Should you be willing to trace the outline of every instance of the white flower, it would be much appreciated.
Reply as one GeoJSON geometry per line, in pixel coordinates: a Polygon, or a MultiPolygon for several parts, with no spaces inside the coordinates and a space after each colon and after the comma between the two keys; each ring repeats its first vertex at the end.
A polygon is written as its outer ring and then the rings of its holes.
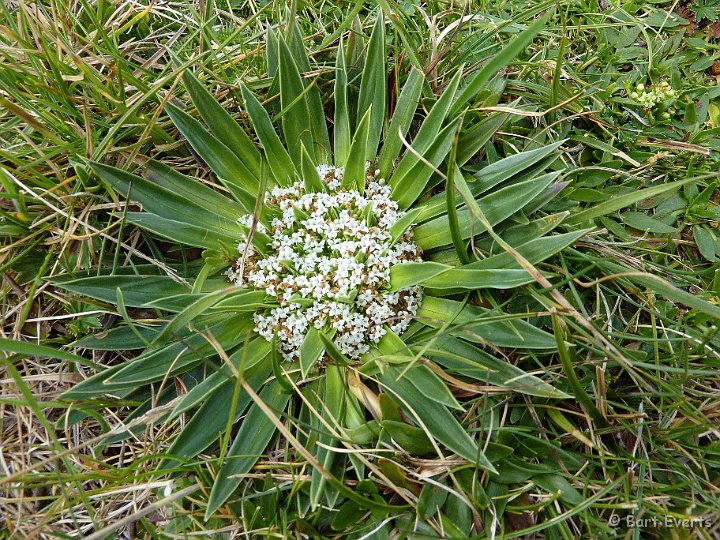
{"type": "Polygon", "coordinates": [[[242,255],[226,274],[232,282],[262,290],[277,302],[278,307],[262,310],[254,314],[255,331],[265,339],[272,340],[276,334],[280,351],[287,360],[298,359],[300,348],[310,327],[334,332],[333,341],[341,352],[356,360],[386,333],[386,325],[397,333],[403,333],[418,310],[422,291],[418,286],[389,294],[390,268],[396,264],[420,260],[420,253],[409,232],[391,246],[390,228],[405,214],[390,197],[390,189],[382,179],[377,179],[378,171],[367,175],[368,180],[364,193],[342,188],[343,169],[329,165],[321,165],[317,169],[327,188],[325,192],[306,192],[301,182],[288,187],[274,187],[266,198],[269,226],[249,215],[241,216],[238,220],[243,226],[272,235],[268,253],[260,254],[241,243],[237,248],[242,255]]]}

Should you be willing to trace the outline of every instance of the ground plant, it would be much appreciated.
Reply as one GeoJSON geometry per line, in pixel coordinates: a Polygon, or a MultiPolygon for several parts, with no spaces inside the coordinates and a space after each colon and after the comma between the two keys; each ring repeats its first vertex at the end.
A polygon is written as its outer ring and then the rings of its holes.
{"type": "Polygon", "coordinates": [[[573,538],[714,537],[720,529],[719,368],[718,121],[717,8],[712,3],[546,2],[514,3],[278,2],[21,1],[0,6],[0,223],[3,323],[0,339],[0,536],[11,538],[573,538]]]}

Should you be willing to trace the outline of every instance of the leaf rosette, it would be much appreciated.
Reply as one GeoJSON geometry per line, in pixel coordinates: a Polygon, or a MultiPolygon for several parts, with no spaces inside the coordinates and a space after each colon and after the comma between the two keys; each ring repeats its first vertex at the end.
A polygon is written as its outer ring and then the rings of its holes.
{"type": "Polygon", "coordinates": [[[280,99],[263,105],[251,90],[241,84],[244,109],[253,131],[250,136],[189,70],[182,79],[202,122],[178,106],[167,105],[167,113],[198,156],[211,168],[229,197],[156,161],[147,162],[144,177],[96,162],[90,165],[101,181],[142,206],[142,211],[126,211],[125,219],[155,237],[204,250],[202,260],[185,264],[135,265],[93,275],[68,275],[54,281],[65,289],[115,306],[124,323],[102,334],[81,339],[76,346],[105,351],[138,350],[137,356],[95,373],[63,396],[82,403],[70,421],[79,421],[99,396],[110,396],[136,403],[130,421],[160,403],[172,403],[166,422],[184,415],[186,423],[159,466],[162,471],[205,467],[198,455],[216,454],[228,428],[236,425],[233,439],[214,468],[206,514],[208,518],[231,497],[280,431],[314,467],[300,494],[302,510],[336,507],[346,501],[385,516],[392,506],[375,491],[350,490],[341,480],[352,474],[359,483],[372,476],[394,486],[386,462],[381,469],[361,452],[338,453],[331,449],[343,445],[356,449],[377,444],[411,455],[454,455],[490,473],[512,447],[483,443],[460,422],[458,396],[478,382],[548,399],[568,397],[547,381],[493,355],[492,350],[550,351],[556,348],[556,338],[524,317],[469,299],[479,291],[509,289],[532,283],[534,278],[487,235],[489,225],[530,264],[536,264],[569,246],[587,231],[556,232],[566,215],[538,212],[563,189],[554,166],[561,142],[539,145],[478,167],[470,162],[509,118],[504,112],[483,116],[473,112],[475,105],[499,99],[503,87],[494,76],[526,46],[545,22],[534,23],[468,78],[459,68],[440,95],[434,97],[421,71],[412,67],[393,101],[393,114],[389,116],[384,20],[380,14],[358,64],[359,76],[350,78],[341,44],[334,71],[332,131],[328,130],[319,84],[305,76],[312,65],[294,25],[284,37],[268,33],[268,71],[280,99]],[[157,310],[155,320],[132,318],[133,308],[157,310]],[[427,111],[420,123],[414,121],[422,99],[427,111]]]}

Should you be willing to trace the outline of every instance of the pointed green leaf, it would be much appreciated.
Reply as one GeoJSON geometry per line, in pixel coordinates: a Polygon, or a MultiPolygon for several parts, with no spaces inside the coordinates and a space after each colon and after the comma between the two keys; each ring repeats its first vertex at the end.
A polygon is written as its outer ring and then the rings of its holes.
{"type": "Polygon", "coordinates": [[[429,148],[435,144],[439,134],[446,126],[445,121],[460,80],[462,69],[458,71],[445,89],[424,120],[411,145],[415,152],[407,150],[390,179],[389,184],[394,187],[406,177],[419,161],[418,154],[424,157],[429,148]]]}
{"type": "MultiPolygon", "coordinates": [[[[163,348],[147,351],[130,362],[121,369],[105,379],[106,391],[111,393],[115,387],[122,388],[143,385],[163,379],[174,374],[185,372],[208,357],[216,354],[212,345],[204,336],[193,334],[179,342],[175,342],[163,348]]],[[[224,350],[228,350],[244,341],[246,332],[250,331],[253,326],[252,319],[246,318],[231,323],[225,322],[209,325],[207,329],[203,327],[203,331],[209,331],[214,337],[224,350]]]]}
{"type": "Polygon", "coordinates": [[[301,371],[303,378],[306,378],[311,369],[316,365],[321,356],[324,351],[324,346],[319,336],[319,332],[314,326],[310,326],[300,348],[300,361],[301,371]]]}
{"type": "Polygon", "coordinates": [[[349,155],[345,169],[342,184],[344,188],[357,190],[362,193],[365,186],[365,165],[366,161],[365,156],[365,150],[367,146],[372,107],[369,108],[360,122],[352,140],[349,155]]]}
{"type": "Polygon", "coordinates": [[[369,121],[369,127],[368,138],[364,154],[364,159],[371,162],[375,160],[380,139],[382,134],[385,116],[387,96],[387,82],[384,21],[381,8],[379,10],[369,43],[362,74],[358,99],[357,122],[359,127],[365,114],[373,108],[369,121]]]}
{"type": "Polygon", "coordinates": [[[25,356],[35,356],[65,360],[74,363],[96,367],[100,367],[96,363],[74,354],[51,347],[42,345],[4,338],[0,338],[0,351],[8,352],[25,356]]]}
{"type": "Polygon", "coordinates": [[[533,282],[533,278],[523,269],[479,269],[469,268],[468,265],[456,268],[438,263],[428,262],[397,264],[391,268],[391,290],[395,291],[404,289],[414,285],[420,285],[434,290],[457,289],[479,290],[485,288],[507,289],[513,288],[533,282]],[[440,272],[435,271],[442,267],[440,272]],[[423,276],[422,272],[428,272],[423,276]]]}
{"type": "MultiPolygon", "coordinates": [[[[593,229],[582,229],[577,231],[551,236],[539,238],[518,246],[515,250],[531,264],[536,264],[561,251],[572,244],[592,230],[593,229]]],[[[505,252],[469,264],[466,268],[479,269],[500,269],[521,268],[515,260],[509,253],[505,252]]]]}
{"type": "Polygon", "coordinates": [[[446,272],[450,267],[444,264],[426,261],[420,262],[410,262],[393,265],[390,270],[390,275],[391,291],[397,291],[421,283],[426,280],[446,272]]]}
{"type": "Polygon", "coordinates": [[[324,186],[324,182],[320,177],[314,162],[304,145],[303,144],[301,159],[301,172],[306,193],[307,192],[311,192],[318,193],[323,191],[324,186]]]}
{"type": "Polygon", "coordinates": [[[379,379],[400,398],[408,417],[415,420],[417,416],[422,423],[426,426],[429,433],[435,440],[460,456],[465,458],[490,471],[495,472],[494,468],[477,446],[475,442],[445,406],[428,399],[426,395],[420,393],[407,379],[410,375],[409,371],[406,376],[397,380],[395,375],[388,373],[379,375],[379,379]]]}
{"type": "MultiPolygon", "coordinates": [[[[451,334],[469,341],[479,343],[490,343],[496,346],[523,349],[554,349],[556,345],[554,336],[538,328],[523,320],[503,312],[468,305],[463,308],[455,319],[451,334]]],[[[448,318],[455,316],[458,310],[459,302],[443,298],[425,296],[417,314],[416,319],[429,326],[435,328],[441,327],[448,318]]]]}
{"type": "Polygon", "coordinates": [[[194,225],[201,223],[210,228],[230,234],[238,230],[233,218],[221,215],[202,205],[201,201],[184,197],[183,192],[175,192],[170,189],[153,183],[143,178],[117,168],[94,162],[90,162],[90,167],[100,178],[121,195],[125,196],[130,192],[131,199],[140,203],[145,210],[161,217],[194,225]]]}
{"type": "Polygon", "coordinates": [[[334,89],[335,99],[334,122],[334,143],[335,165],[341,167],[345,166],[349,156],[351,141],[351,131],[349,117],[347,95],[347,75],[343,43],[341,38],[337,53],[335,71],[335,82],[334,89]]]}
{"type": "MultiPolygon", "coordinates": [[[[466,179],[472,193],[475,198],[497,185],[505,182],[520,183],[536,177],[547,168],[551,161],[555,160],[560,155],[550,156],[560,143],[555,143],[552,145],[534,150],[522,152],[508,157],[493,163],[473,175],[474,179],[466,179]]],[[[421,211],[418,221],[424,221],[445,212],[446,205],[445,194],[438,194],[425,201],[417,206],[421,211]]],[[[558,172],[549,174],[555,174],[557,178],[558,172]]]]}
{"type": "MultiPolygon", "coordinates": [[[[343,416],[345,388],[341,369],[334,365],[327,365],[325,369],[325,377],[323,381],[324,385],[322,396],[322,402],[319,407],[319,411],[326,422],[333,426],[339,425],[343,416]]],[[[321,494],[327,486],[327,480],[317,469],[313,469],[311,480],[310,496],[311,506],[315,508],[319,503],[321,494]]],[[[326,470],[330,470],[336,457],[336,453],[326,448],[318,445],[316,453],[316,457],[326,470]]],[[[328,433],[326,427],[322,424],[317,441],[327,446],[333,446],[337,444],[337,440],[328,433]]]]}
{"type": "MultiPolygon", "coordinates": [[[[257,405],[253,404],[246,415],[226,457],[226,461],[219,471],[209,497],[205,518],[208,519],[233,493],[242,481],[241,475],[248,473],[266,449],[277,428],[257,405]]],[[[281,385],[274,380],[266,384],[259,396],[265,404],[279,415],[283,413],[291,395],[284,392],[281,385]]]]}
{"type": "Polygon", "coordinates": [[[203,119],[218,139],[237,155],[259,183],[261,164],[261,155],[257,148],[245,131],[217,101],[196,77],[187,69],[183,75],[183,82],[195,106],[203,119]]]}
{"type": "Polygon", "coordinates": [[[408,209],[428,187],[428,181],[449,153],[455,136],[456,124],[450,124],[440,132],[431,147],[422,155],[423,160],[415,159],[413,167],[405,174],[401,176],[395,175],[396,182],[393,186],[391,195],[398,203],[401,209],[408,209]]]}
{"type": "Polygon", "coordinates": [[[236,372],[242,371],[241,376],[245,378],[253,388],[258,388],[269,374],[269,355],[272,344],[263,338],[256,337],[249,339],[244,346],[234,351],[229,357],[230,363],[237,371],[233,370],[227,363],[223,363],[219,368],[189,390],[172,410],[169,419],[176,418],[181,414],[200,405],[217,389],[227,381],[234,379],[236,372]],[[258,379],[254,377],[260,377],[262,372],[265,378],[258,379]],[[257,380],[258,385],[251,382],[251,377],[253,381],[257,380]]]}
{"type": "MultiPolygon", "coordinates": [[[[175,125],[197,153],[210,167],[223,182],[236,187],[252,196],[256,196],[258,192],[258,179],[247,167],[233,151],[203,128],[199,122],[180,109],[169,103],[166,106],[166,110],[175,125]]],[[[240,202],[247,205],[248,199],[244,197],[240,202]]]]}
{"type": "MultiPolygon", "coordinates": [[[[228,424],[231,411],[228,405],[232,402],[235,380],[227,375],[220,375],[216,383],[206,388],[200,388],[200,392],[193,393],[192,401],[184,399],[184,406],[182,410],[189,410],[191,403],[204,402],[200,408],[196,411],[167,451],[169,457],[160,464],[159,469],[172,467],[177,465],[179,460],[187,460],[193,458],[203,451],[218,438],[228,424]]],[[[260,388],[266,380],[270,372],[269,362],[264,362],[252,368],[246,369],[244,376],[249,385],[253,388],[260,388]]],[[[245,392],[240,392],[233,416],[232,423],[236,422],[245,411],[251,401],[249,395],[245,392]]],[[[173,415],[177,416],[177,412],[173,410],[173,415]]]]}
{"type": "Polygon", "coordinates": [[[598,217],[611,213],[649,198],[657,196],[670,191],[676,190],[690,183],[698,181],[694,178],[689,178],[682,180],[673,182],[635,191],[622,195],[617,196],[579,212],[573,214],[566,219],[566,224],[575,224],[593,220],[598,217]]]}
{"type": "Polygon", "coordinates": [[[230,245],[236,244],[241,232],[239,228],[236,238],[232,238],[211,229],[161,217],[148,212],[127,212],[126,221],[172,241],[191,246],[213,249],[219,248],[226,243],[230,245]]]}
{"type": "Polygon", "coordinates": [[[152,347],[157,346],[173,338],[175,334],[226,296],[229,291],[221,290],[213,293],[203,295],[183,310],[175,315],[173,318],[156,337],[150,345],[152,347]]]}
{"type": "Polygon", "coordinates": [[[402,139],[406,136],[418,106],[424,80],[423,73],[415,68],[411,68],[410,74],[397,100],[386,136],[383,143],[377,167],[382,178],[389,178],[395,161],[399,156],[404,147],[402,139]]]}
{"type": "Polygon", "coordinates": [[[247,111],[259,140],[263,147],[266,158],[273,176],[279,185],[286,186],[293,183],[296,172],[292,159],[283,145],[273,125],[267,112],[257,99],[248,89],[245,85],[241,85],[241,89],[246,105],[247,111]]]}
{"type": "Polygon", "coordinates": [[[387,371],[389,375],[394,376],[396,379],[404,377],[416,388],[419,393],[434,401],[447,407],[463,411],[463,407],[459,404],[446,385],[434,372],[424,365],[420,364],[416,364],[408,369],[395,367],[389,367],[387,371]]]}
{"type": "Polygon", "coordinates": [[[282,109],[282,128],[288,151],[292,160],[296,163],[300,163],[302,154],[302,146],[314,152],[310,117],[305,94],[305,89],[297,67],[287,46],[284,41],[279,40],[279,62],[280,98],[282,109]]]}
{"type": "MultiPolygon", "coordinates": [[[[330,164],[332,156],[324,108],[321,95],[317,83],[306,83],[306,98],[309,114],[314,146],[307,149],[314,156],[317,163],[330,164]]],[[[289,28],[289,38],[288,45],[294,60],[300,72],[308,72],[312,70],[307,52],[297,24],[291,24],[289,28]]]]}
{"type": "Polygon", "coordinates": [[[557,389],[537,376],[526,373],[521,369],[514,365],[489,354],[470,343],[449,335],[443,335],[437,337],[433,346],[425,352],[432,360],[443,366],[452,374],[456,374],[476,380],[484,384],[491,384],[503,387],[508,387],[512,391],[540,397],[559,399],[568,399],[569,395],[557,389]]]}
{"type": "Polygon", "coordinates": [[[122,326],[109,330],[86,336],[75,342],[73,346],[77,348],[83,348],[92,350],[111,351],[122,351],[144,349],[147,341],[152,341],[160,330],[156,328],[136,325],[135,330],[141,334],[143,339],[139,339],[136,333],[126,326],[122,326]]]}
{"type": "Polygon", "coordinates": [[[117,287],[122,289],[126,306],[141,307],[153,301],[162,299],[166,297],[191,292],[188,287],[175,281],[168,276],[150,275],[126,275],[77,277],[73,275],[53,277],[52,283],[65,289],[78,294],[113,304],[116,299],[115,291],[117,287]]]}
{"type": "MultiPolygon", "coordinates": [[[[164,188],[205,209],[221,215],[229,220],[234,221],[245,212],[243,206],[231,199],[206,186],[197,180],[181,173],[159,161],[149,160],[146,164],[145,174],[150,181],[164,188]]],[[[134,184],[132,192],[136,190],[134,184]]]]}
{"type": "MultiPolygon", "coordinates": [[[[492,226],[506,219],[522,208],[537,196],[556,178],[558,174],[551,174],[532,179],[518,184],[512,184],[505,188],[495,191],[477,201],[477,205],[492,226]]],[[[414,231],[414,237],[417,245],[425,250],[451,244],[452,240],[448,229],[449,225],[447,214],[433,219],[416,227],[414,231]]],[[[463,239],[469,238],[471,234],[477,235],[485,231],[485,227],[472,217],[468,208],[464,205],[458,212],[458,217],[460,229],[463,239]]]]}

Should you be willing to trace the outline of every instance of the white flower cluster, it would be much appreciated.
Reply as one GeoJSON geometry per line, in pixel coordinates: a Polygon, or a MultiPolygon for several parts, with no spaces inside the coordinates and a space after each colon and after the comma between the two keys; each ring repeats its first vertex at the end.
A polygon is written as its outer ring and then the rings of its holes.
{"type": "MultiPolygon", "coordinates": [[[[326,189],[320,192],[306,192],[301,182],[286,188],[275,187],[265,201],[270,218],[269,224],[255,223],[255,231],[270,235],[269,252],[262,254],[243,241],[238,247],[242,256],[226,275],[237,285],[263,290],[278,303],[276,307],[259,311],[254,315],[255,331],[269,341],[277,334],[280,351],[287,360],[298,359],[300,348],[309,328],[324,329],[341,352],[356,360],[386,333],[385,324],[397,334],[404,332],[417,311],[421,297],[421,288],[415,287],[389,293],[390,269],[394,264],[420,260],[420,252],[413,242],[411,233],[407,232],[393,244],[390,229],[404,214],[391,198],[389,188],[368,169],[364,193],[342,187],[343,169],[323,164],[317,168],[326,189]]],[[[239,222],[249,228],[253,226],[253,215],[240,217],[239,222]]]]}

